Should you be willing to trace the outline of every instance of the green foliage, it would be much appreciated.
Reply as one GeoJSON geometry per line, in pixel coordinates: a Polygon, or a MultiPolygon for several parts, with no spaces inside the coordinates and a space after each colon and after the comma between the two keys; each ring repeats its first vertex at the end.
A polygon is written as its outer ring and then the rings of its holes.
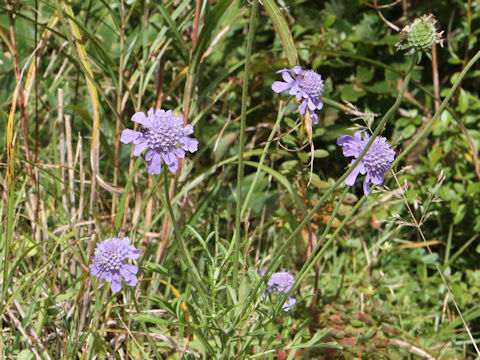
{"type": "Polygon", "coordinates": [[[478,61],[464,74],[479,49],[480,1],[401,2],[374,8],[372,3],[357,1],[262,0],[253,31],[250,19],[253,1],[160,1],[75,2],[28,1],[0,4],[0,145],[1,187],[0,222],[1,271],[0,280],[1,334],[0,359],[81,359],[106,358],[223,359],[440,358],[449,359],[472,358],[480,355],[472,339],[478,338],[480,281],[478,234],[480,230],[480,89],[478,61]],[[200,150],[186,156],[177,175],[149,176],[142,157],[132,158],[131,146],[119,142],[121,130],[132,127],[131,115],[155,106],[170,109],[194,126],[200,150]],[[373,188],[368,199],[363,195],[360,178],[352,188],[339,181],[352,169],[336,143],[338,136],[362,130],[383,132],[400,159],[381,186],[373,188]],[[109,290],[109,284],[90,275],[88,268],[95,243],[120,232],[142,250],[138,286],[114,295],[109,290]],[[318,111],[319,124],[310,129],[298,112],[296,99],[272,91],[271,84],[282,77],[274,72],[297,65],[317,71],[324,78],[323,109],[318,111]],[[432,10],[446,39],[431,60],[426,56],[409,71],[416,58],[394,48],[401,38],[397,30],[432,10]],[[268,275],[285,268],[297,277],[290,294],[264,294],[268,275]],[[291,312],[283,312],[282,303],[290,295],[298,300],[291,312]],[[23,93],[19,99],[13,95],[18,82],[23,93]],[[242,148],[244,170],[237,179],[242,148]],[[247,50],[248,35],[253,41],[251,57],[247,50]],[[446,97],[445,111],[437,110],[446,97]],[[99,93],[96,100],[89,85],[99,93]]]}

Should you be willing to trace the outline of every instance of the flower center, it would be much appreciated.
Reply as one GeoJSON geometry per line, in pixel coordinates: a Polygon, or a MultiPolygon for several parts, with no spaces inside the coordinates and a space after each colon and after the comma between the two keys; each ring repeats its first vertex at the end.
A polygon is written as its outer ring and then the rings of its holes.
{"type": "MultiPolygon", "coordinates": [[[[368,173],[384,174],[390,169],[393,158],[393,152],[390,148],[385,138],[377,137],[374,141],[362,160],[368,173]]],[[[368,140],[365,140],[365,146],[368,142],[368,140]]]]}
{"type": "Polygon", "coordinates": [[[312,70],[308,70],[303,72],[303,78],[300,79],[300,86],[304,91],[310,98],[319,98],[323,91],[323,82],[319,74],[312,70]]]}
{"type": "Polygon", "coordinates": [[[166,119],[159,119],[159,121],[155,123],[153,127],[147,130],[144,134],[147,140],[148,146],[153,149],[155,148],[159,148],[163,150],[167,150],[172,148],[176,146],[179,142],[180,138],[184,136],[183,129],[181,126],[169,121],[166,119]]]}
{"type": "Polygon", "coordinates": [[[116,250],[111,249],[108,253],[103,253],[100,260],[101,260],[101,265],[105,271],[111,271],[118,270],[121,266],[123,263],[123,256],[118,252],[120,251],[116,250]]]}

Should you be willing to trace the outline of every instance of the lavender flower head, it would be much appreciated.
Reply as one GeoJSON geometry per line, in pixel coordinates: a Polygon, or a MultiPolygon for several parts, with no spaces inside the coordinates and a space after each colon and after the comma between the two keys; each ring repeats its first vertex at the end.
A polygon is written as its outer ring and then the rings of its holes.
{"type": "Polygon", "coordinates": [[[282,307],[285,312],[289,312],[293,307],[296,303],[296,299],[291,297],[289,298],[288,298],[282,306],[282,307]]]}
{"type": "Polygon", "coordinates": [[[100,278],[102,278],[111,283],[111,290],[115,293],[121,290],[121,277],[128,286],[135,286],[138,282],[136,275],[138,271],[138,266],[125,263],[126,259],[138,259],[140,255],[140,250],[136,249],[132,244],[131,246],[129,236],[122,239],[118,238],[109,238],[98,244],[95,250],[92,259],[93,263],[89,267],[91,274],[100,278]]]}
{"type": "MultiPolygon", "coordinates": [[[[267,288],[263,295],[264,299],[266,296],[266,292],[272,293],[276,292],[280,294],[285,294],[289,292],[295,281],[294,276],[290,273],[284,270],[282,271],[273,273],[269,280],[267,284],[267,288]]],[[[296,299],[292,297],[289,297],[282,306],[283,310],[286,312],[290,311],[292,307],[296,304],[296,299]]],[[[264,276],[263,275],[262,270],[260,275],[264,276]]]]}
{"type": "Polygon", "coordinates": [[[126,144],[133,142],[134,146],[133,154],[138,157],[146,148],[150,148],[145,157],[148,172],[153,175],[160,174],[161,170],[161,160],[163,159],[171,172],[174,173],[178,170],[178,161],[177,157],[184,158],[186,150],[192,153],[198,150],[198,140],[187,136],[193,133],[193,126],[189,125],[183,126],[183,119],[173,115],[171,110],[165,111],[161,109],[154,110],[151,108],[146,116],[144,112],[136,112],[132,117],[132,121],[139,123],[143,127],[141,132],[128,129],[123,130],[120,141],[126,144]]]}
{"type": "Polygon", "coordinates": [[[283,81],[277,81],[272,84],[272,90],[278,93],[288,90],[290,95],[294,95],[300,103],[298,110],[303,117],[308,109],[311,120],[314,124],[318,124],[318,117],[315,111],[323,108],[323,102],[319,99],[323,91],[323,81],[320,75],[316,72],[312,70],[303,70],[301,66],[296,66],[292,69],[283,69],[276,72],[277,73],[282,73],[283,81]]]}
{"type": "MultiPolygon", "coordinates": [[[[354,184],[359,173],[363,174],[367,173],[363,185],[364,194],[368,197],[370,188],[370,180],[376,185],[382,185],[384,181],[385,175],[390,168],[395,156],[395,151],[391,149],[385,137],[377,136],[365,155],[352,172],[345,180],[345,184],[351,186],[354,184]]],[[[363,132],[363,141],[361,132],[355,132],[354,137],[347,135],[340,136],[337,140],[337,144],[343,147],[343,154],[347,157],[353,156],[357,159],[368,142],[370,137],[367,133],[363,132]]],[[[351,164],[356,161],[352,160],[351,164]]]]}

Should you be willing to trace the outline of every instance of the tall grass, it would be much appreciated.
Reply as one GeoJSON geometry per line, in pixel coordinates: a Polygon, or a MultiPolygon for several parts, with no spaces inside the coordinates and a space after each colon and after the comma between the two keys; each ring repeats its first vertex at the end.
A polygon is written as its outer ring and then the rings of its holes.
{"type": "MultiPolygon", "coordinates": [[[[438,166],[425,175],[429,188],[421,188],[410,156],[435,158],[437,143],[447,146],[447,115],[457,120],[466,159],[456,176],[465,176],[473,194],[480,180],[475,178],[478,118],[464,107],[465,100],[475,112],[480,102],[474,90],[464,95],[477,75],[479,53],[467,46],[464,60],[449,60],[451,83],[425,83],[425,69],[447,59],[443,52],[429,59],[393,51],[398,36],[377,12],[357,3],[353,6],[364,16],[354,30],[344,30],[355,17],[343,1],[319,7],[296,0],[294,9],[274,1],[161,1],[75,2],[31,0],[0,5],[2,48],[0,86],[4,131],[1,162],[0,246],[2,250],[0,359],[197,359],[311,359],[360,357],[383,358],[457,358],[480,355],[476,343],[478,310],[473,302],[480,292],[471,283],[478,275],[469,254],[477,237],[471,229],[439,217],[435,204],[445,193],[444,174],[438,166]],[[159,107],[172,111],[194,127],[200,150],[182,159],[175,175],[164,164],[161,175],[148,175],[144,156],[134,157],[131,146],[120,143],[120,133],[126,128],[142,129],[130,121],[133,113],[159,107]],[[109,283],[89,274],[94,248],[105,238],[129,236],[143,255],[137,260],[139,284],[112,294],[109,283]],[[295,66],[318,69],[326,84],[318,126],[298,115],[296,100],[273,92],[270,85],[280,77],[274,71],[295,66]],[[344,183],[379,135],[389,136],[397,154],[384,186],[373,188],[368,199],[358,185],[348,186],[344,183]],[[351,129],[372,129],[371,139],[350,167],[334,140],[340,135],[351,133],[351,129]],[[266,286],[273,273],[284,270],[294,273],[295,283],[284,293],[270,294],[266,286]],[[420,110],[429,118],[407,134],[397,119],[408,115],[415,118],[420,110]],[[292,296],[298,301],[291,311],[284,311],[284,303],[292,296]],[[439,231],[428,219],[434,216],[447,231],[439,231]],[[465,245],[453,239],[469,236],[465,245]],[[318,31],[311,23],[321,21],[318,31]],[[438,139],[430,143],[432,131],[438,139]]],[[[476,206],[467,198],[456,207],[476,206]]],[[[396,12],[394,4],[384,12],[392,17],[396,12]]],[[[476,22],[470,2],[465,10],[476,22]]]]}

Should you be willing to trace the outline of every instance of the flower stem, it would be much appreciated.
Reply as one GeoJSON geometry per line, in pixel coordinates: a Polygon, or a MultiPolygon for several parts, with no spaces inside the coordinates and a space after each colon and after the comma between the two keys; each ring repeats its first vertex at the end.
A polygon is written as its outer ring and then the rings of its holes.
{"type": "Polygon", "coordinates": [[[192,276],[194,282],[196,286],[199,291],[200,295],[207,306],[210,304],[206,297],[208,293],[205,287],[194,263],[188,251],[177,222],[176,223],[174,214],[169,195],[169,184],[168,171],[166,165],[163,170],[164,174],[164,180],[165,196],[160,196],[160,197],[166,208],[170,218],[170,222],[173,224],[175,237],[177,242],[180,246],[183,255],[187,263],[187,268],[190,272],[192,276]]]}
{"type": "MultiPolygon", "coordinates": [[[[323,254],[346,224],[353,216],[360,207],[365,201],[367,197],[365,195],[357,202],[352,210],[348,212],[348,213],[332,235],[324,245],[323,243],[328,234],[334,219],[347,193],[349,188],[346,187],[339,200],[336,207],[331,215],[326,227],[311,254],[302,267],[299,273],[295,278],[295,282],[287,293],[283,295],[279,304],[283,304],[285,301],[298,287],[311,269],[323,254]]],[[[279,305],[276,310],[278,312],[281,306],[279,305]]]]}
{"type": "Polygon", "coordinates": [[[251,185],[249,189],[242,208],[240,217],[243,217],[247,209],[248,203],[251,196],[254,190],[260,174],[262,170],[265,158],[275,134],[285,113],[287,107],[287,103],[283,109],[281,104],[280,106],[276,122],[267,140],[261,156],[258,165],[256,173],[251,185]]]}
{"type": "Polygon", "coordinates": [[[242,97],[241,112],[238,156],[237,179],[237,196],[236,203],[235,226],[235,235],[233,239],[234,243],[233,274],[233,289],[238,289],[238,272],[240,252],[240,229],[241,221],[242,199],[242,190],[244,171],[243,159],[245,135],[248,89],[248,83],[250,68],[250,60],[252,51],[255,26],[255,22],[258,6],[258,0],[254,0],[253,5],[251,10],[246,52],[244,76],[243,82],[242,97]]]}
{"type": "Polygon", "coordinates": [[[392,164],[393,169],[398,163],[431,129],[435,122],[442,113],[456,90],[469,70],[480,58],[480,51],[478,51],[474,57],[470,60],[461,72],[452,86],[436,112],[429,122],[425,127],[411,143],[406,147],[402,153],[398,155],[392,164]]]}
{"type": "Polygon", "coordinates": [[[262,278],[247,297],[239,316],[235,321],[240,321],[243,316],[248,313],[248,309],[256,298],[257,299],[259,290],[261,286],[271,275],[275,269],[279,259],[283,254],[285,250],[292,242],[303,227],[305,227],[308,222],[321,206],[323,206],[327,200],[333,193],[343,182],[363,158],[372,144],[383,128],[386,123],[399,107],[402,101],[405,92],[412,76],[414,66],[417,60],[417,55],[415,52],[412,56],[408,71],[397,98],[392,106],[385,114],[380,121],[366,146],[356,160],[348,169],[324,194],[308,214],[304,218],[292,232],[288,238],[276,253],[276,255],[271,259],[270,264],[262,278]]]}

